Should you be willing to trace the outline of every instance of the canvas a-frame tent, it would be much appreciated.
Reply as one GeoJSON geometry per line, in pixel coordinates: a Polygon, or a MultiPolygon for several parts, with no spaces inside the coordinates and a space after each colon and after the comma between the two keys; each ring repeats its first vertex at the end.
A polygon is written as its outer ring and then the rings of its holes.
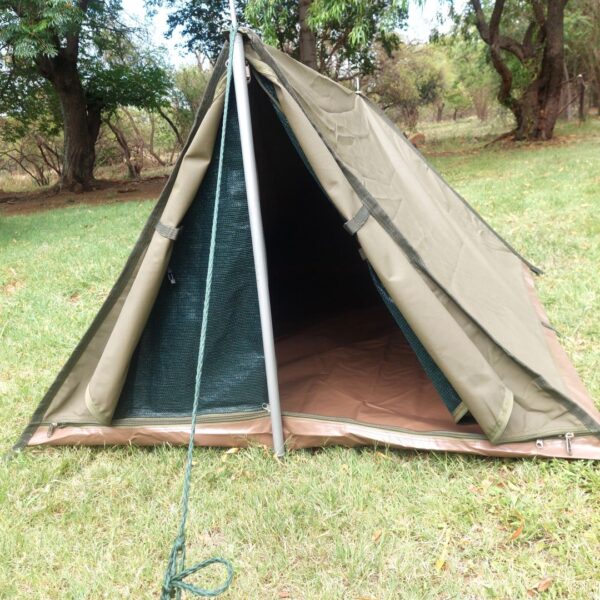
{"type": "MultiPolygon", "coordinates": [[[[248,91],[266,249],[284,436],[289,448],[337,444],[374,444],[508,456],[537,455],[600,459],[600,415],[558,342],[535,293],[530,265],[499,237],[435,171],[371,102],[265,45],[250,32],[244,32],[244,51],[251,70],[248,91]]],[[[223,115],[226,57],[223,52],[214,71],[189,140],[120,277],[97,316],[36,411],[18,445],[185,443],[189,434],[213,205],[215,196],[220,129],[226,127],[222,194],[196,444],[233,447],[254,442],[271,444],[271,424],[239,127],[234,94],[227,115],[223,115]]]]}

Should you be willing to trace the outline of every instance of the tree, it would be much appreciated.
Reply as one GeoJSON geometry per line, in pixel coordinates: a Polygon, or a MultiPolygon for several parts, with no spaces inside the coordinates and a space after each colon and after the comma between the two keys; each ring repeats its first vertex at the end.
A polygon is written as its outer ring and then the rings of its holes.
{"type": "MultiPolygon", "coordinates": [[[[146,0],[146,4],[151,8],[163,5],[169,7],[171,11],[167,19],[168,28],[168,35],[172,35],[175,29],[180,28],[183,36],[187,41],[187,48],[191,53],[199,52],[213,64],[221,50],[231,23],[229,9],[229,0],[212,0],[208,2],[203,0],[146,0]]],[[[244,12],[246,5],[246,0],[236,0],[236,6],[238,22],[244,23],[244,12]]]]}
{"type": "Polygon", "coordinates": [[[182,131],[187,135],[191,128],[196,114],[198,110],[205,90],[211,75],[210,71],[203,70],[199,67],[189,66],[182,66],[174,73],[174,88],[172,92],[171,109],[178,127],[182,131]]]}
{"type": "Polygon", "coordinates": [[[60,108],[49,84],[43,80],[26,78],[18,69],[14,69],[9,74],[6,70],[0,73],[0,140],[0,154],[4,159],[17,166],[40,186],[49,184],[51,173],[62,176],[62,146],[60,120],[60,108]]]}
{"type": "Polygon", "coordinates": [[[170,85],[166,70],[148,53],[135,52],[136,44],[132,40],[133,30],[119,22],[120,0],[29,0],[25,2],[14,0],[0,0],[0,38],[1,52],[0,89],[6,90],[0,97],[0,110],[15,113],[14,97],[6,91],[47,82],[49,94],[55,96],[61,114],[57,116],[64,133],[64,151],[61,184],[70,189],[88,188],[94,183],[95,145],[99,134],[103,116],[123,105],[157,108],[163,103],[170,85]]]}
{"type": "MultiPolygon", "coordinates": [[[[351,77],[356,74],[371,72],[375,65],[375,43],[389,52],[396,48],[399,41],[397,31],[405,22],[407,15],[407,0],[246,0],[238,3],[239,19],[260,32],[266,42],[276,46],[312,68],[338,79],[351,77]]],[[[150,0],[151,4],[165,4],[171,8],[168,23],[171,31],[180,26],[191,50],[200,49],[209,59],[214,60],[223,43],[223,32],[230,23],[227,0],[208,2],[201,0],[150,0]]]]}
{"type": "Polygon", "coordinates": [[[478,37],[459,35],[455,33],[443,36],[437,36],[434,41],[436,47],[440,48],[447,65],[447,74],[448,84],[445,89],[443,96],[450,107],[454,108],[456,112],[472,107],[475,111],[476,116],[483,121],[487,119],[490,105],[494,99],[494,92],[496,88],[496,74],[490,65],[485,44],[478,37]]]}
{"type": "Polygon", "coordinates": [[[446,85],[444,74],[434,48],[426,45],[410,44],[403,44],[388,57],[385,51],[379,50],[377,67],[371,76],[366,78],[366,91],[393,117],[399,117],[409,129],[414,130],[418,122],[420,107],[435,103],[441,99],[446,85]]]}
{"type": "Polygon", "coordinates": [[[469,0],[471,11],[468,15],[473,21],[483,41],[488,45],[492,64],[501,80],[498,96],[500,103],[510,109],[516,120],[515,138],[520,139],[530,139],[544,140],[552,138],[556,121],[559,115],[564,63],[564,21],[566,0],[519,0],[508,3],[504,0],[493,0],[489,10],[478,0],[469,0]]]}

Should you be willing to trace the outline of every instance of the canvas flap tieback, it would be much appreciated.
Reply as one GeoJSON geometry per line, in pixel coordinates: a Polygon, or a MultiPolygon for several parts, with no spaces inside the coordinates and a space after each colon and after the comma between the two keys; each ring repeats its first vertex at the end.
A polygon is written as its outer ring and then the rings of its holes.
{"type": "Polygon", "coordinates": [[[223,113],[224,85],[210,107],[189,146],[183,159],[170,195],[131,287],[108,340],[85,392],[85,402],[90,414],[102,425],[110,424],[125,382],[130,362],[153,306],[168,267],[174,243],[181,232],[179,225],[192,203],[210,164],[216,139],[223,113]]]}
{"type": "Polygon", "coordinates": [[[174,227],[167,225],[160,221],[155,225],[155,231],[164,237],[171,240],[176,241],[183,227],[174,227]]]}

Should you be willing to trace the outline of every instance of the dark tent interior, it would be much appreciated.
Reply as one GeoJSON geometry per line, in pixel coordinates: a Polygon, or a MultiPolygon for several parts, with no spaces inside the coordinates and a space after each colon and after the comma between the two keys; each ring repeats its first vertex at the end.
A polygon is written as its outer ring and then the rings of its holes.
{"type": "MultiPolygon", "coordinates": [[[[361,258],[356,238],[347,234],[341,217],[312,174],[290,130],[274,106],[272,93],[254,73],[249,86],[255,149],[268,263],[271,303],[283,412],[420,431],[480,431],[476,423],[455,423],[451,411],[460,400],[416,338],[383,289],[379,289],[366,261],[361,258]]],[[[267,398],[254,268],[234,97],[228,113],[222,191],[204,373],[202,382],[201,413],[245,412],[261,409],[267,398]]],[[[213,161],[182,224],[183,230],[174,248],[169,269],[133,357],[114,418],[181,417],[190,414],[197,366],[199,327],[202,313],[208,248],[217,177],[217,161],[213,161]]]]}
{"type": "MultiPolygon", "coordinates": [[[[424,426],[457,427],[427,374],[378,291],[367,263],[360,255],[358,242],[344,229],[342,218],[314,177],[291,132],[273,105],[273,94],[256,75],[249,85],[255,150],[268,261],[270,295],[283,409],[287,411],[347,418],[379,424],[392,424],[389,416],[400,415],[423,420],[424,426]]],[[[437,369],[438,383],[447,405],[453,409],[459,400],[446,380],[437,369]]],[[[428,355],[424,361],[436,369],[428,355]]]]}

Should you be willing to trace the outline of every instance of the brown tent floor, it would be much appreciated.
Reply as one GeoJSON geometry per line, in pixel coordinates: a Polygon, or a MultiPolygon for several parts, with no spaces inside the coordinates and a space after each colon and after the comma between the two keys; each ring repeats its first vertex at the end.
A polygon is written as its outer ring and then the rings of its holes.
{"type": "MultiPolygon", "coordinates": [[[[448,451],[498,456],[538,456],[600,459],[600,439],[590,436],[578,438],[571,453],[567,452],[564,441],[558,438],[493,446],[485,437],[476,422],[456,423],[387,310],[382,306],[374,309],[352,310],[301,329],[276,341],[279,369],[280,390],[287,447],[291,449],[315,447],[337,444],[348,446],[376,444],[393,447],[448,451]]],[[[154,445],[160,443],[187,444],[190,424],[127,425],[116,423],[113,427],[87,425],[56,428],[49,437],[48,426],[40,426],[30,441],[31,445],[83,444],[88,445],[123,444],[154,445]]],[[[233,421],[202,422],[197,425],[195,443],[199,446],[243,446],[249,443],[271,444],[270,417],[249,415],[233,421]]]]}
{"type": "Polygon", "coordinates": [[[282,410],[287,413],[300,413],[338,419],[348,419],[366,424],[408,429],[415,431],[442,431],[482,433],[477,423],[456,424],[407,342],[384,306],[375,308],[351,311],[323,321],[276,341],[282,410]]]}

